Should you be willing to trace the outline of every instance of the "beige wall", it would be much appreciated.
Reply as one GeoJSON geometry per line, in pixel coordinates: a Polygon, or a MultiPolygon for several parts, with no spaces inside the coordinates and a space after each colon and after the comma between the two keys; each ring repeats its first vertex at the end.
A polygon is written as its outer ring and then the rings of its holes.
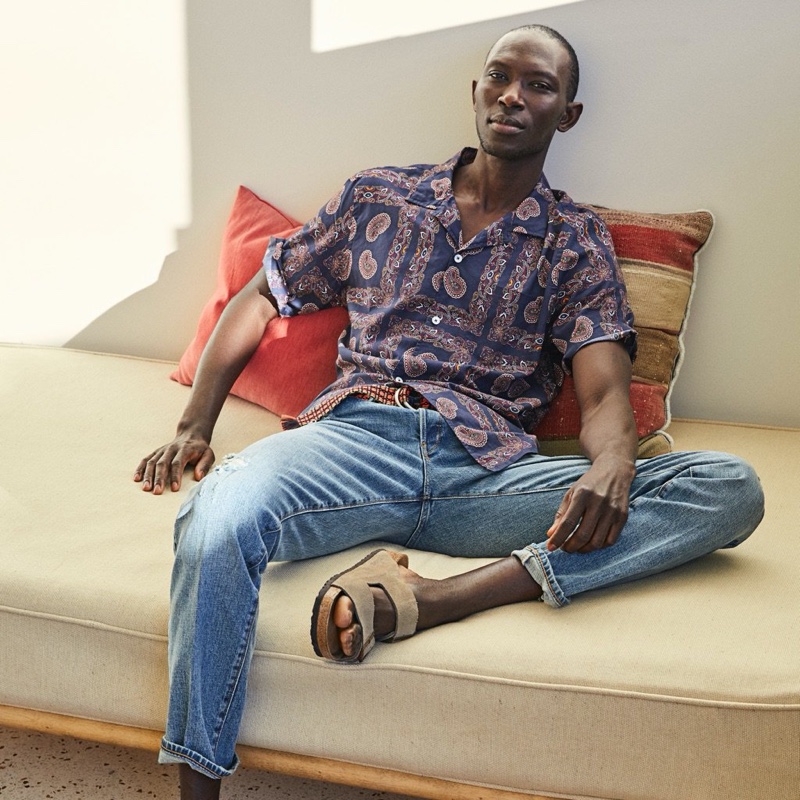
{"type": "MultiPolygon", "coordinates": [[[[800,426],[800,374],[794,349],[800,338],[800,265],[794,240],[800,203],[800,68],[795,41],[800,25],[800,5],[794,0],[762,0],[757,4],[734,0],[590,0],[542,12],[327,53],[310,53],[308,3],[292,0],[187,0],[185,49],[187,54],[191,223],[177,232],[177,250],[166,257],[157,281],[143,280],[141,287],[56,343],[176,358],[192,334],[194,322],[213,281],[221,230],[237,184],[244,183],[300,219],[310,216],[351,172],[370,165],[441,160],[475,138],[469,97],[470,85],[492,40],[510,26],[534,20],[555,26],[571,39],[581,57],[584,76],[580,96],[587,108],[579,127],[556,142],[547,169],[551,182],[583,201],[657,211],[709,208],[717,218],[717,230],[703,257],[687,337],[687,354],[673,400],[674,415],[800,426]]],[[[128,221],[132,234],[150,237],[158,224],[139,216],[128,221]]],[[[146,273],[150,266],[128,262],[110,258],[106,269],[146,273]]],[[[86,277],[73,256],[69,265],[48,265],[54,275],[65,267],[75,275],[75,292],[86,277]]],[[[179,174],[167,186],[153,181],[152,194],[181,190],[179,174]]],[[[87,239],[92,235],[91,220],[75,221],[87,239]]]]}
{"type": "Polygon", "coordinates": [[[189,145],[184,0],[82,0],[66,3],[61,0],[0,0],[0,285],[0,341],[62,343],[116,303],[158,279],[164,255],[176,247],[176,230],[189,222],[189,145]]]}

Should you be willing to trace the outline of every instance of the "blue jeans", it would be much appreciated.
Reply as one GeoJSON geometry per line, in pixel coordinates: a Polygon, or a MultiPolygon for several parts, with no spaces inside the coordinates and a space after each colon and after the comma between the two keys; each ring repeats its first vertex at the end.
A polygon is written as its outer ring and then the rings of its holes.
{"type": "Polygon", "coordinates": [[[191,492],[176,521],[169,646],[170,691],[168,720],[160,757],[161,763],[186,763],[212,777],[226,777],[238,764],[234,749],[243,710],[247,675],[253,647],[262,573],[270,560],[300,560],[328,554],[373,540],[455,556],[500,558],[514,553],[544,590],[543,600],[553,607],[564,606],[573,595],[667,570],[721,548],[736,546],[754,530],[763,515],[763,494],[752,467],[735,457],[718,453],[674,453],[639,462],[632,487],[629,518],[615,546],[587,554],[548,553],[543,541],[565,492],[590,465],[585,458],[528,455],[501,472],[490,472],[475,463],[435,410],[399,408],[348,398],[324,420],[267,438],[224,460],[191,492]]]}

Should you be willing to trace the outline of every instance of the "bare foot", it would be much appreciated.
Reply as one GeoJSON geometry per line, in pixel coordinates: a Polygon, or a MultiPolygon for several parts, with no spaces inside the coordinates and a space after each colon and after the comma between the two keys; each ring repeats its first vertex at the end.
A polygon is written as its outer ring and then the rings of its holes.
{"type": "MultiPolygon", "coordinates": [[[[362,642],[362,630],[356,619],[352,600],[343,593],[335,603],[332,615],[333,623],[339,631],[339,643],[346,656],[352,656],[360,650],[362,642]]],[[[382,588],[372,587],[372,593],[375,606],[373,625],[375,637],[380,638],[389,634],[396,629],[396,617],[394,608],[382,588]]],[[[411,588],[419,604],[419,588],[424,579],[405,567],[398,565],[401,577],[411,588]]],[[[417,630],[422,630],[421,619],[417,625],[417,630]]]]}
{"type": "MultiPolygon", "coordinates": [[[[401,577],[410,587],[417,601],[419,613],[417,631],[459,620],[472,614],[495,607],[540,598],[542,589],[533,580],[517,558],[509,557],[472,571],[441,580],[424,578],[404,567],[398,566],[401,577]]],[[[361,627],[355,618],[353,602],[344,593],[336,601],[332,615],[333,623],[339,631],[339,643],[345,655],[351,656],[359,651],[362,643],[361,627]]],[[[376,638],[388,635],[395,629],[395,614],[393,606],[382,589],[372,588],[375,610],[373,626],[376,638]]]]}

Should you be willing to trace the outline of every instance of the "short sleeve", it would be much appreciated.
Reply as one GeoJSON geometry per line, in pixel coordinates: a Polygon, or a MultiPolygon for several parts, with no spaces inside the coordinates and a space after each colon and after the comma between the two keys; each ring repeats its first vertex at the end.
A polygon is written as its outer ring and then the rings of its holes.
{"type": "Polygon", "coordinates": [[[603,341],[620,341],[634,360],[636,353],[636,334],[622,274],[616,258],[610,234],[604,222],[593,212],[581,211],[574,221],[574,226],[561,232],[558,237],[559,246],[551,267],[550,280],[555,290],[555,309],[551,316],[551,338],[562,357],[565,369],[569,372],[572,358],[586,344],[603,341]]]}
{"type": "Polygon", "coordinates": [[[357,227],[353,216],[352,195],[353,180],[350,180],[305,226],[287,238],[272,237],[267,247],[263,263],[269,286],[282,316],[290,316],[300,313],[308,313],[325,308],[344,305],[347,282],[352,268],[352,252],[350,248],[357,227]]]}

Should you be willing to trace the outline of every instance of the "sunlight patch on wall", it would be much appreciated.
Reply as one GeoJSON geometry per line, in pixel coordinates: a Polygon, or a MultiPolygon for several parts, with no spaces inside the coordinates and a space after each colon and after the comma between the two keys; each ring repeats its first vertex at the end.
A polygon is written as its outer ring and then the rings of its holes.
{"type": "Polygon", "coordinates": [[[112,306],[156,280],[166,255],[175,248],[177,229],[187,226],[190,212],[189,139],[186,68],[186,42],[183,0],[85,0],[76,4],[58,0],[33,0],[15,5],[0,34],[0,72],[5,76],[0,131],[0,281],[0,340],[38,344],[63,344],[112,306]]]}
{"type": "Polygon", "coordinates": [[[399,37],[412,35],[574,3],[581,0],[508,0],[493,4],[480,0],[405,0],[401,3],[386,4],[376,3],[372,0],[312,0],[312,50],[319,53],[399,37]]]}

